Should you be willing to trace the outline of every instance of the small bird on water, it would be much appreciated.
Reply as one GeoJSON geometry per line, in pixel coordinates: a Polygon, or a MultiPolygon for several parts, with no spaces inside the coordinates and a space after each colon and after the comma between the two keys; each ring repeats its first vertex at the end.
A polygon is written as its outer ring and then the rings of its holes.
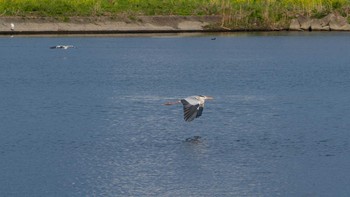
{"type": "Polygon", "coordinates": [[[172,105],[181,103],[183,104],[184,116],[184,120],[188,122],[192,121],[196,118],[200,117],[202,114],[204,106],[205,100],[211,100],[214,98],[210,96],[196,95],[198,96],[190,96],[186,98],[173,102],[168,102],[163,105],[172,105]]]}
{"type": "Polygon", "coordinates": [[[58,45],[50,47],[50,49],[62,49],[75,48],[73,45],[58,45]]]}

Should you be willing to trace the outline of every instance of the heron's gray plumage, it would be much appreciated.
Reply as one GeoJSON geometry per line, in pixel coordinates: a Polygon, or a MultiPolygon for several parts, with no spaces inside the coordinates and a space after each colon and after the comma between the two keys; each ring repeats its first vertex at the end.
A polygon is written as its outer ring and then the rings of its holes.
{"type": "Polygon", "coordinates": [[[181,100],[182,105],[183,103],[184,116],[184,120],[189,122],[201,116],[203,111],[205,100],[208,97],[204,96],[191,96],[181,100]]]}
{"type": "Polygon", "coordinates": [[[176,104],[181,103],[183,104],[184,116],[184,120],[189,122],[201,116],[203,111],[204,107],[205,100],[210,100],[214,98],[209,96],[197,95],[199,96],[192,96],[179,100],[175,102],[167,102],[163,104],[166,105],[172,105],[176,104]]]}
{"type": "Polygon", "coordinates": [[[201,111],[199,114],[198,112],[203,110],[203,108],[202,106],[201,108],[199,104],[193,105],[189,104],[189,102],[188,102],[184,99],[182,99],[181,102],[183,105],[184,113],[184,117],[185,121],[191,121],[200,116],[201,115],[201,111]]]}

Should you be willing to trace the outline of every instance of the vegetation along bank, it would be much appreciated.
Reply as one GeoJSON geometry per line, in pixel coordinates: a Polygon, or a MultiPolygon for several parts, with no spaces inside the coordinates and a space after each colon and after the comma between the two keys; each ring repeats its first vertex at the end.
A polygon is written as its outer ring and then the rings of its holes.
{"type": "Polygon", "coordinates": [[[0,32],[13,31],[31,31],[36,30],[51,31],[88,31],[97,30],[105,31],[156,30],[166,30],[170,31],[177,30],[241,30],[251,31],[262,30],[350,30],[349,20],[350,6],[350,0],[146,0],[28,0],[0,0],[0,32]],[[10,21],[16,21],[15,29],[9,30],[10,21]]]}

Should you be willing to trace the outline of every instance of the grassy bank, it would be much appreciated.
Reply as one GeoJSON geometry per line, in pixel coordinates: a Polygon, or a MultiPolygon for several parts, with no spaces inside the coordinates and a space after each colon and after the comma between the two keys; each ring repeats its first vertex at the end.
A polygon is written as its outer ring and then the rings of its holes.
{"type": "Polygon", "coordinates": [[[322,17],[332,12],[338,13],[348,18],[350,11],[350,0],[146,0],[148,1],[140,0],[0,0],[0,16],[44,16],[59,17],[82,16],[108,16],[125,15],[134,17],[138,15],[219,15],[223,16],[222,25],[229,27],[252,28],[256,27],[265,28],[283,27],[293,18],[298,14],[318,18],[322,17]]]}

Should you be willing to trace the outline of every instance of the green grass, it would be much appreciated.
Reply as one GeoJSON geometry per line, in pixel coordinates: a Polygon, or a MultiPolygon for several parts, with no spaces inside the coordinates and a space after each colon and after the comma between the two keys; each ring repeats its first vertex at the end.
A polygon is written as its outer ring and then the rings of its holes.
{"type": "Polygon", "coordinates": [[[255,26],[262,27],[276,27],[285,25],[291,18],[295,18],[297,14],[318,18],[320,18],[332,12],[336,12],[348,18],[350,10],[350,0],[0,0],[0,16],[50,16],[59,17],[82,16],[99,16],[104,15],[108,16],[125,15],[131,15],[135,16],[142,15],[219,15],[223,16],[222,25],[232,27],[242,27],[251,28],[255,26]]]}
{"type": "Polygon", "coordinates": [[[90,16],[103,15],[120,14],[131,13],[139,15],[195,15],[218,14],[220,8],[219,1],[201,0],[149,0],[145,1],[141,0],[0,0],[0,14],[5,15],[27,15],[52,16],[62,15],[77,16],[90,16]]]}

